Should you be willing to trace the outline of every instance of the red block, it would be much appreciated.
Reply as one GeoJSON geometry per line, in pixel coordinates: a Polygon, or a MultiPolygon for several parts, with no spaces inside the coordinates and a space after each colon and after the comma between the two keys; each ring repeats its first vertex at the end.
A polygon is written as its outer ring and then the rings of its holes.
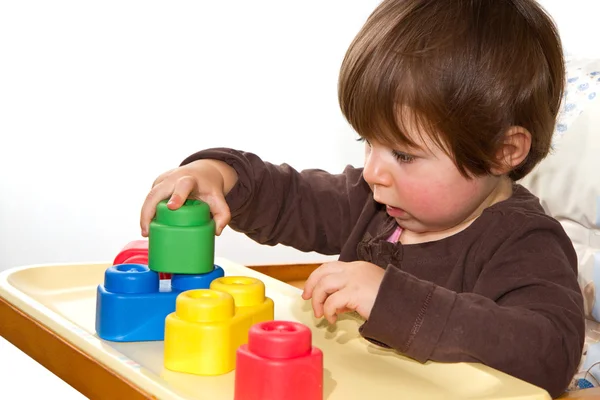
{"type": "Polygon", "coordinates": [[[135,240],[128,243],[119,253],[115,258],[113,262],[113,265],[123,264],[133,257],[138,256],[145,256],[147,266],[148,250],[148,240],[135,240]]]}
{"type": "Polygon", "coordinates": [[[310,329],[303,324],[289,321],[269,321],[253,325],[250,329],[248,343],[239,347],[236,354],[235,391],[234,400],[323,400],[323,356],[321,350],[312,346],[312,337],[310,329]]]}
{"type": "MultiPolygon", "coordinates": [[[[127,263],[132,264],[141,264],[148,265],[148,240],[142,240],[135,240],[128,243],[119,253],[115,258],[112,265],[125,264],[127,263]]],[[[159,273],[159,279],[171,279],[171,274],[165,273],[159,273]]]]}

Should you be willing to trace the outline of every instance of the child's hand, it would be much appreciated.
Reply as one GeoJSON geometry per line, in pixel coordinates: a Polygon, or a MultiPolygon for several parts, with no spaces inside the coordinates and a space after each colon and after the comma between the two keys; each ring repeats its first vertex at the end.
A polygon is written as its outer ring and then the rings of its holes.
{"type": "Polygon", "coordinates": [[[215,232],[218,236],[230,221],[231,215],[225,197],[237,181],[237,174],[233,168],[223,162],[214,160],[198,160],[185,165],[168,171],[162,174],[154,181],[153,186],[147,196],[141,209],[140,226],[144,237],[148,236],[150,222],[155,215],[156,207],[160,201],[169,198],[167,205],[170,209],[175,210],[182,206],[186,199],[191,198],[202,200],[208,204],[215,221],[215,232]]]}
{"type": "Polygon", "coordinates": [[[331,323],[335,323],[338,314],[350,311],[357,311],[363,318],[368,319],[375,301],[385,271],[378,266],[364,261],[346,262],[337,261],[323,264],[312,273],[306,282],[302,298],[306,300],[312,298],[312,305],[315,317],[319,318],[323,316],[331,323]]]}

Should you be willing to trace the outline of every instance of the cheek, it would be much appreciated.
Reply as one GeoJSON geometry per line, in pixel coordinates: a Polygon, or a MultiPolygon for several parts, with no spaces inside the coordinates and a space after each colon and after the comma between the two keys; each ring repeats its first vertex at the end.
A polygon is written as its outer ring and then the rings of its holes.
{"type": "Polygon", "coordinates": [[[448,198],[447,191],[444,185],[432,182],[426,186],[419,182],[411,182],[411,184],[404,186],[401,195],[401,202],[406,211],[416,216],[422,216],[427,215],[433,218],[440,213],[444,213],[449,204],[447,204],[448,198]]]}
{"type": "Polygon", "coordinates": [[[413,179],[400,183],[399,181],[399,200],[405,208],[407,212],[418,218],[431,221],[451,219],[455,216],[460,216],[464,208],[470,208],[470,203],[474,201],[478,192],[476,183],[473,181],[469,181],[461,177],[436,175],[423,179],[413,179]]]}

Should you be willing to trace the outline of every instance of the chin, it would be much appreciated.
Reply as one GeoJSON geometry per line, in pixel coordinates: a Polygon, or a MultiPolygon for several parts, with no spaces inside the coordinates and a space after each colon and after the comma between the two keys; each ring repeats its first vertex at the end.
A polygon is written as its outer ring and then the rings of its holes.
{"type": "Polygon", "coordinates": [[[407,230],[417,234],[422,234],[442,232],[450,228],[446,227],[434,226],[426,226],[421,223],[416,221],[412,218],[394,218],[400,227],[407,230]]]}

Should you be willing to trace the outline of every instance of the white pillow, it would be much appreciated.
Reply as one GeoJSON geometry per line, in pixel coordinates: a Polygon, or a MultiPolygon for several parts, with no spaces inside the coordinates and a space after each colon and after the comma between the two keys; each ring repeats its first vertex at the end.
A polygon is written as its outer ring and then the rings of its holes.
{"type": "Polygon", "coordinates": [[[520,182],[538,196],[547,212],[561,222],[574,244],[578,256],[579,266],[579,282],[585,297],[586,318],[600,322],[600,59],[567,59],[567,88],[553,140],[553,151],[533,171],[520,182]]]}

